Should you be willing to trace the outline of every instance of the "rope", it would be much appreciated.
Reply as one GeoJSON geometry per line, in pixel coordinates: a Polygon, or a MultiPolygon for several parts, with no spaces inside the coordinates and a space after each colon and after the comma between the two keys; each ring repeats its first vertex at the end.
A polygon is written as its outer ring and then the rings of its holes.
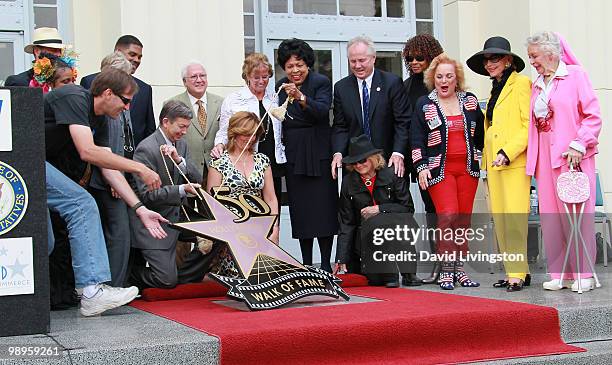
{"type": "MultiPolygon", "coordinates": [[[[159,148],[160,154],[164,163],[165,170],[170,181],[171,185],[176,185],[175,184],[169,170],[164,153],[162,150],[164,145],[160,145],[159,148]]],[[[170,159],[171,161],[176,168],[184,179],[190,185],[192,184],[187,177],[182,171],[179,167],[177,163],[171,158],[170,159]]],[[[200,189],[195,189],[196,195],[199,200],[204,204],[204,198],[198,190],[200,189]]],[[[191,222],[191,220],[183,204],[181,204],[181,208],[187,220],[191,222]]]]}

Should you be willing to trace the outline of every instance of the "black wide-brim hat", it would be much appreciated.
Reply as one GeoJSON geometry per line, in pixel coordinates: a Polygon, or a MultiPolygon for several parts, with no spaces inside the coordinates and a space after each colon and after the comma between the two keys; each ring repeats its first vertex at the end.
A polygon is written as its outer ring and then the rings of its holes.
{"type": "Polygon", "coordinates": [[[525,67],[525,62],[517,55],[511,51],[510,42],[506,39],[497,35],[496,37],[492,37],[486,40],[482,51],[478,52],[469,58],[466,63],[471,70],[483,76],[490,76],[486,70],[483,63],[485,53],[486,54],[509,55],[513,56],[513,63],[517,72],[522,71],[525,67]]]}
{"type": "Polygon", "coordinates": [[[353,164],[375,154],[381,153],[384,151],[381,149],[377,149],[373,146],[371,142],[367,136],[362,134],[361,136],[351,138],[349,148],[349,155],[343,158],[342,162],[346,164],[353,164]]]}

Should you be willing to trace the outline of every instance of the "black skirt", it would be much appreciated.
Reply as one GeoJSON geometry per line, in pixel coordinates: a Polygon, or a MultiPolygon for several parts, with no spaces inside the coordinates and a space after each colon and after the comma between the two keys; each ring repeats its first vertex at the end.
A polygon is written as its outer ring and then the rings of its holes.
{"type": "Polygon", "coordinates": [[[331,160],[321,160],[320,165],[321,176],[294,175],[294,164],[287,162],[286,167],[286,181],[292,230],[292,237],[296,239],[306,239],[318,237],[324,237],[336,235],[338,231],[338,219],[337,215],[338,205],[338,182],[331,177],[331,160]]]}

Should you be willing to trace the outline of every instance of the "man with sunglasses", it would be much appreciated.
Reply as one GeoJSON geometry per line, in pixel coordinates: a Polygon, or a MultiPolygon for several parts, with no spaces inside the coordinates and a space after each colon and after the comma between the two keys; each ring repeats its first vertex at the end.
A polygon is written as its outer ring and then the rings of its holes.
{"type": "MultiPolygon", "coordinates": [[[[95,315],[130,302],[138,293],[137,287],[117,288],[103,284],[111,280],[107,253],[98,210],[93,198],[83,187],[88,184],[91,173],[91,164],[110,169],[133,173],[139,176],[149,189],[156,189],[161,185],[159,176],[143,164],[113,154],[108,147],[108,127],[104,116],[117,118],[122,111],[128,109],[132,96],[137,92],[137,85],[127,73],[113,68],[100,73],[95,79],[90,92],[79,86],[69,85],[53,90],[46,95],[44,100],[46,151],[46,174],[47,202],[50,209],[58,213],[66,222],[68,227],[76,286],[84,289],[81,301],[81,314],[85,316],[95,315]]],[[[110,184],[135,212],[153,237],[162,238],[167,236],[159,224],[167,221],[158,214],[143,207],[122,174],[117,172],[108,176],[110,184]]]]}

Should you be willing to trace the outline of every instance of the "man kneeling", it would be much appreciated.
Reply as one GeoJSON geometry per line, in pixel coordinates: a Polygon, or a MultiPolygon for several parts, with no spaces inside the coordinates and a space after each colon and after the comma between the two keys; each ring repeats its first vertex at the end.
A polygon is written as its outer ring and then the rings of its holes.
{"type": "MultiPolygon", "coordinates": [[[[160,174],[162,186],[158,189],[149,191],[143,181],[136,177],[136,183],[139,196],[146,207],[159,213],[173,223],[178,222],[181,212],[181,206],[186,203],[186,196],[195,194],[199,184],[189,184],[184,180],[183,174],[192,182],[200,183],[202,176],[198,169],[190,160],[190,154],[186,142],[182,138],[190,127],[192,116],[191,108],[178,101],[168,101],[163,107],[159,116],[160,126],[154,133],[142,141],[138,146],[134,154],[134,160],[142,163],[160,174]]],[[[130,224],[134,231],[134,239],[132,243],[132,247],[139,249],[142,257],[149,265],[145,267],[144,262],[134,264],[132,271],[132,283],[142,288],[147,287],[172,288],[178,283],[178,272],[176,264],[176,245],[179,232],[163,224],[168,236],[162,240],[151,239],[145,227],[133,213],[130,217],[130,224]]]]}

